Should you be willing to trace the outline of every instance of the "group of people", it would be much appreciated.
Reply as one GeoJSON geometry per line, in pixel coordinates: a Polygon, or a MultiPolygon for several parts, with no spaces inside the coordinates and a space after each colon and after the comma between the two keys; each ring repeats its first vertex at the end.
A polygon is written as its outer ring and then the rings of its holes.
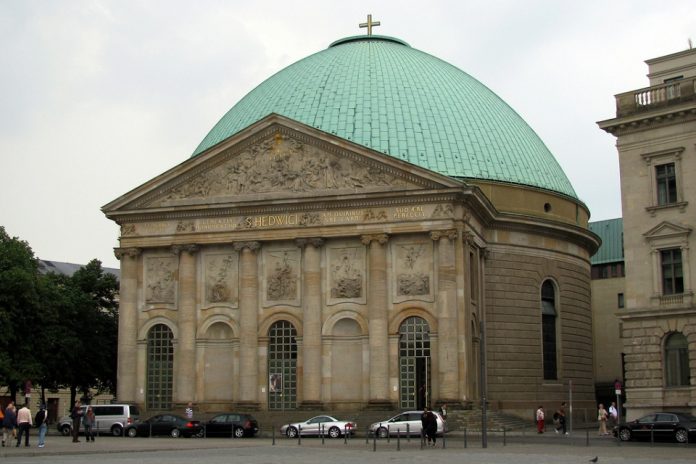
{"type": "Polygon", "coordinates": [[[616,408],[616,405],[613,401],[610,406],[608,412],[602,403],[599,404],[598,409],[598,415],[597,419],[599,424],[599,436],[609,435],[609,432],[607,430],[607,422],[610,422],[611,425],[616,425],[618,422],[618,412],[616,408]]]}
{"type": "MultiPolygon", "coordinates": [[[[612,425],[618,424],[618,412],[615,404],[613,401],[607,412],[604,405],[600,403],[598,407],[598,414],[597,418],[599,425],[599,436],[609,435],[607,428],[607,421],[612,425]]],[[[562,401],[560,408],[554,413],[553,417],[554,429],[557,434],[568,435],[566,427],[566,403],[562,401]]],[[[539,406],[535,413],[535,417],[538,434],[544,433],[545,427],[545,414],[543,406],[539,406]]]]}
{"type": "Polygon", "coordinates": [[[96,424],[96,420],[95,415],[91,406],[88,406],[86,410],[83,409],[81,402],[77,400],[71,412],[72,426],[72,438],[74,443],[80,442],[79,438],[80,424],[84,429],[85,440],[88,442],[95,442],[95,435],[94,428],[96,424]]]}
{"type": "Polygon", "coordinates": [[[20,447],[23,436],[24,438],[25,447],[29,447],[29,435],[31,427],[35,426],[39,429],[38,447],[42,449],[45,445],[45,438],[47,431],[47,422],[48,416],[45,405],[41,404],[40,409],[33,418],[28,402],[17,411],[15,404],[11,401],[4,410],[0,409],[1,421],[3,430],[2,443],[2,447],[10,446],[11,440],[16,439],[16,447],[20,447]]]}
{"type": "MultiPolygon", "coordinates": [[[[421,418],[422,433],[425,440],[427,440],[427,445],[432,447],[436,446],[437,436],[437,416],[427,407],[424,408],[421,418]]],[[[446,420],[447,414],[447,409],[446,404],[442,404],[439,410],[439,413],[443,420],[446,420]]]]}

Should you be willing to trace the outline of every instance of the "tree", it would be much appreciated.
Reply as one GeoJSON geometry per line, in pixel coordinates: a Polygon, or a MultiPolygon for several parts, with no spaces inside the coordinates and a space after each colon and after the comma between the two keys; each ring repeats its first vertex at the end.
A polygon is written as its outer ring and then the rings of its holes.
{"type": "Polygon", "coordinates": [[[12,399],[16,401],[16,392],[25,380],[33,378],[42,369],[34,356],[34,339],[33,334],[36,328],[40,326],[43,313],[40,309],[38,294],[38,262],[27,242],[8,235],[4,227],[0,226],[0,325],[2,332],[0,339],[0,382],[8,386],[12,399]]]}

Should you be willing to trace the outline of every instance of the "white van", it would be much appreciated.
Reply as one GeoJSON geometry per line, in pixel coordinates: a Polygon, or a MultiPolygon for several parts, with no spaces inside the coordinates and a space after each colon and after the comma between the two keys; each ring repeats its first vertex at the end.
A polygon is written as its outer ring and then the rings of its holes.
{"type": "MultiPolygon", "coordinates": [[[[114,436],[121,436],[124,428],[129,424],[138,420],[140,414],[137,405],[121,404],[107,404],[103,405],[91,405],[93,411],[95,415],[95,424],[92,431],[96,434],[108,433],[114,436]]],[[[57,428],[62,435],[67,436],[72,435],[72,420],[69,416],[65,416],[57,423],[57,428]]],[[[83,415],[86,413],[88,406],[82,405],[83,415]]],[[[80,428],[80,432],[84,432],[84,428],[81,421],[80,428]]]]}

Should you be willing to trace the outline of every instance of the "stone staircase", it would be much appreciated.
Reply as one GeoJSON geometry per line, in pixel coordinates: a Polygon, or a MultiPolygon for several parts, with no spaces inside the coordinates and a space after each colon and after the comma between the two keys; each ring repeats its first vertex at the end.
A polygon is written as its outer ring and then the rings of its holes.
{"type": "MultiPolygon", "coordinates": [[[[449,431],[476,430],[481,430],[482,426],[482,412],[480,408],[475,408],[466,410],[456,410],[448,411],[448,418],[447,423],[449,431]]],[[[531,420],[525,420],[516,416],[496,411],[487,410],[487,424],[488,430],[502,430],[515,431],[531,429],[535,426],[531,420]]]]}

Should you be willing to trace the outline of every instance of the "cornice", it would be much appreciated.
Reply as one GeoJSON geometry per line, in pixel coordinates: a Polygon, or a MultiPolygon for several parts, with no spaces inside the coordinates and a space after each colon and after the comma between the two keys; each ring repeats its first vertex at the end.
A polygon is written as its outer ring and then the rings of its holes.
{"type": "Polygon", "coordinates": [[[690,122],[696,120],[696,105],[692,102],[689,103],[656,109],[649,111],[635,113],[622,117],[601,121],[597,123],[600,128],[613,135],[618,136],[642,131],[649,129],[690,122]]]}

